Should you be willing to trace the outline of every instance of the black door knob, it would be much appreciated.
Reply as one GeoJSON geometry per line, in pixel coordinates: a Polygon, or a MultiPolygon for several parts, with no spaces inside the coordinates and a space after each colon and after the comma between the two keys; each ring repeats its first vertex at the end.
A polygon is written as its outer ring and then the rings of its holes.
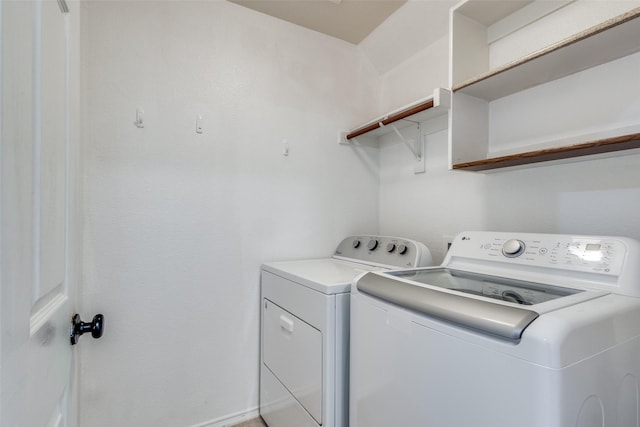
{"type": "Polygon", "coordinates": [[[71,345],[75,345],[78,341],[80,336],[87,332],[91,332],[92,337],[96,339],[100,338],[102,336],[104,328],[104,316],[101,314],[96,314],[93,318],[91,323],[82,322],[79,314],[74,314],[72,319],[72,323],[70,337],[71,345]]]}

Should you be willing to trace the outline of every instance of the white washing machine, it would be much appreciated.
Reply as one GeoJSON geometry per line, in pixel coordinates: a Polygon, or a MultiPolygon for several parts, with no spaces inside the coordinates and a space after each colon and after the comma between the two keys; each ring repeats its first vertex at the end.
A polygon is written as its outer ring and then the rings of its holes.
{"type": "Polygon", "coordinates": [[[262,308],[260,382],[260,414],[270,427],[348,427],[349,300],[351,283],[357,275],[370,271],[431,265],[431,254],[423,244],[407,239],[379,236],[351,236],[342,241],[331,258],[267,263],[261,267],[262,308]]]}
{"type": "Polygon", "coordinates": [[[466,232],[457,236],[441,267],[391,272],[369,272],[359,277],[352,287],[351,312],[351,354],[350,427],[514,427],[624,427],[640,425],[640,244],[628,238],[511,233],[466,232]]]}

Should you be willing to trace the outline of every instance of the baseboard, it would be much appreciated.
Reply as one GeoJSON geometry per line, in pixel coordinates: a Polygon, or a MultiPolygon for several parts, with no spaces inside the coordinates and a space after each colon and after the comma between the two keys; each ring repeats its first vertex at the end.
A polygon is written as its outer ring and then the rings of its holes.
{"type": "Polygon", "coordinates": [[[190,426],[191,427],[229,427],[243,422],[248,421],[259,416],[259,411],[258,407],[254,407],[246,410],[208,421],[190,426]]]}

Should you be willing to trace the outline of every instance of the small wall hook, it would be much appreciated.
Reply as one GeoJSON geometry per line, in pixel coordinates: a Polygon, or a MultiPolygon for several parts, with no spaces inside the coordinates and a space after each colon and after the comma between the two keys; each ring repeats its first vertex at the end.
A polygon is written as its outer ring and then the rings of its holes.
{"type": "Polygon", "coordinates": [[[136,127],[140,128],[144,128],[144,112],[141,106],[136,109],[136,118],[134,124],[136,127]]]}

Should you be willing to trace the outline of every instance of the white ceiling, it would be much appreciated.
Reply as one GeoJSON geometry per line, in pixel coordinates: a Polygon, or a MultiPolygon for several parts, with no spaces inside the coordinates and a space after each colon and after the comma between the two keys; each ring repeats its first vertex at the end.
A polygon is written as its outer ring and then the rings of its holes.
{"type": "Polygon", "coordinates": [[[229,1],[290,22],[346,41],[357,45],[388,17],[408,0],[229,0],[229,1]]]}

